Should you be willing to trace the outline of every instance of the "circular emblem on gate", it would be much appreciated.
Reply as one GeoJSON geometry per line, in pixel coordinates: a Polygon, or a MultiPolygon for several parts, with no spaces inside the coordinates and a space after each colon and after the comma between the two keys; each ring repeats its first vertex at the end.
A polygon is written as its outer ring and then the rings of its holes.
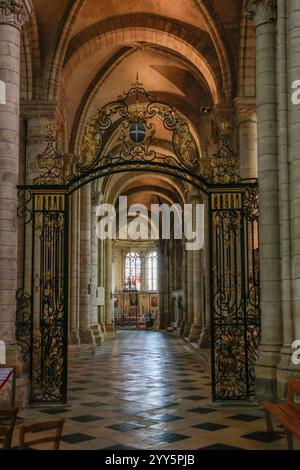
{"type": "Polygon", "coordinates": [[[140,122],[135,122],[130,125],[129,130],[129,136],[131,141],[135,144],[140,144],[145,141],[146,137],[146,130],[145,126],[142,122],[138,121],[140,122]]]}

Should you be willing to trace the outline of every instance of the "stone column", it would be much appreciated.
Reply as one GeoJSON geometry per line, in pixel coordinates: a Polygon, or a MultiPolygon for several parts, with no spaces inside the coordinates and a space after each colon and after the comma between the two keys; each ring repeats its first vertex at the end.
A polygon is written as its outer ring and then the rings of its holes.
{"type": "MultiPolygon", "coordinates": [[[[278,6],[277,43],[277,73],[278,119],[279,151],[279,187],[280,193],[281,253],[281,270],[282,322],[283,346],[281,350],[281,359],[277,369],[277,397],[280,401],[286,397],[288,376],[291,363],[291,345],[294,339],[293,316],[292,281],[292,254],[291,237],[290,176],[289,161],[289,144],[293,144],[294,149],[294,139],[293,135],[289,138],[288,104],[290,101],[289,89],[292,82],[292,77],[288,80],[289,71],[293,76],[293,67],[298,61],[298,71],[299,69],[299,59],[294,57],[290,65],[288,67],[287,46],[287,2],[279,1],[278,6]]],[[[293,124],[291,127],[291,135],[293,132],[293,124]]],[[[299,72],[297,71],[297,77],[299,80],[299,72]]]]}
{"type": "Polygon", "coordinates": [[[80,331],[81,349],[92,349],[95,343],[94,336],[91,329],[91,312],[90,295],[91,273],[91,191],[91,185],[88,184],[81,188],[81,200],[80,223],[80,331]]]}
{"type": "MultiPolygon", "coordinates": [[[[105,265],[105,257],[104,240],[100,239],[99,241],[98,248],[99,252],[98,253],[98,273],[99,285],[103,290],[104,291],[104,287],[105,265]]],[[[103,299],[103,303],[99,308],[99,322],[101,326],[101,331],[104,332],[105,330],[105,324],[104,301],[103,299]]]]}
{"type": "Polygon", "coordinates": [[[91,313],[91,326],[95,339],[97,346],[100,346],[103,342],[103,338],[101,330],[99,323],[98,315],[97,292],[98,287],[99,283],[98,278],[98,272],[99,252],[98,254],[99,242],[96,231],[97,225],[97,218],[96,213],[99,197],[99,193],[95,191],[92,193],[91,216],[91,274],[90,291],[91,313]]]}
{"type": "Polygon", "coordinates": [[[185,238],[183,237],[181,245],[182,253],[182,294],[183,292],[182,301],[182,305],[179,305],[179,306],[181,310],[181,316],[182,316],[179,327],[180,327],[180,335],[183,336],[185,326],[187,319],[187,252],[185,249],[185,238]]]}
{"type": "Polygon", "coordinates": [[[175,282],[174,284],[175,268],[175,245],[173,237],[173,235],[169,241],[169,255],[168,260],[169,274],[169,314],[168,325],[171,329],[172,328],[174,327],[175,317],[175,310],[173,297],[175,282]]]}
{"type": "Polygon", "coordinates": [[[169,257],[170,253],[169,240],[166,240],[164,246],[164,259],[163,257],[164,263],[164,287],[163,291],[164,303],[164,315],[165,327],[166,329],[169,325],[169,273],[169,257]]]}
{"type": "MultiPolygon", "coordinates": [[[[191,252],[193,259],[193,318],[193,323],[190,330],[189,339],[192,342],[198,343],[200,336],[203,324],[202,297],[202,257],[201,250],[195,250],[191,252]]],[[[202,204],[202,199],[199,195],[195,194],[191,200],[192,204],[196,206],[196,204],[202,204]]]]}
{"type": "Polygon", "coordinates": [[[108,238],[105,242],[105,327],[106,333],[114,332],[114,328],[112,322],[112,240],[108,238]]]}
{"type": "Polygon", "coordinates": [[[69,222],[70,226],[69,242],[70,256],[70,263],[69,296],[69,310],[70,324],[69,339],[70,349],[76,349],[80,343],[79,332],[79,311],[77,299],[77,293],[79,289],[78,274],[78,264],[77,259],[79,247],[80,221],[78,217],[78,209],[79,195],[77,191],[71,196],[70,205],[70,218],[69,222]]]}
{"type": "Polygon", "coordinates": [[[26,184],[34,184],[34,180],[41,176],[41,170],[37,169],[36,160],[36,156],[43,154],[47,147],[47,138],[51,132],[56,135],[59,121],[59,114],[56,105],[50,105],[47,101],[33,106],[27,105],[22,107],[22,112],[27,122],[26,154],[26,184]]]}
{"type": "Polygon", "coordinates": [[[242,179],[248,179],[257,178],[257,127],[256,106],[256,102],[254,98],[235,98],[235,106],[236,118],[238,126],[239,153],[240,163],[240,175],[242,179]]]}
{"type": "Polygon", "coordinates": [[[205,238],[204,247],[202,251],[202,294],[203,292],[202,299],[203,325],[199,343],[199,349],[210,349],[211,345],[211,320],[210,297],[210,270],[209,247],[210,240],[209,237],[209,202],[207,196],[203,196],[203,200],[205,205],[205,238]]]}
{"type": "MultiPolygon", "coordinates": [[[[285,346],[289,347],[289,341],[292,340],[300,339],[300,152],[300,105],[295,105],[290,98],[289,101],[288,141],[289,155],[288,161],[289,165],[290,225],[291,244],[290,245],[291,250],[286,257],[285,264],[284,279],[287,289],[289,285],[288,281],[289,255],[291,256],[292,292],[293,297],[292,302],[292,324],[287,323],[291,316],[289,304],[285,303],[284,312],[288,317],[284,320],[285,336],[285,346]],[[288,312],[285,311],[288,306],[288,312]]],[[[300,65],[299,46],[300,24],[300,3],[294,0],[289,0],[286,4],[286,12],[288,20],[287,37],[288,46],[287,51],[288,90],[291,87],[293,82],[300,79],[300,65]]],[[[284,15],[284,5],[280,5],[280,12],[282,18],[284,15]]],[[[286,232],[285,237],[285,249],[289,247],[286,232]]],[[[299,375],[299,367],[294,367],[294,374],[299,375]]],[[[279,84],[283,87],[282,76],[279,84]]],[[[285,301],[290,300],[285,297],[285,301]]]]}
{"type": "Polygon", "coordinates": [[[276,398],[276,369],[280,356],[280,351],[282,344],[281,287],[280,254],[279,205],[277,122],[276,45],[276,0],[250,0],[248,7],[254,20],[256,32],[256,62],[257,84],[257,111],[258,133],[258,172],[260,192],[260,246],[261,278],[261,311],[262,341],[260,347],[260,358],[256,367],[256,397],[260,400],[276,398]]]}
{"type": "Polygon", "coordinates": [[[0,79],[5,85],[5,103],[0,105],[0,339],[7,344],[7,363],[21,366],[18,361],[15,332],[16,310],[17,266],[17,194],[16,187],[18,183],[19,165],[19,107],[20,85],[20,33],[22,17],[21,10],[22,2],[18,0],[13,5],[9,2],[1,2],[0,11],[0,79]]]}
{"type": "Polygon", "coordinates": [[[162,245],[163,244],[160,244],[157,251],[158,253],[158,281],[159,303],[159,317],[158,328],[163,330],[166,326],[164,312],[164,258],[164,249],[162,245]]]}
{"type": "Polygon", "coordinates": [[[187,318],[184,329],[183,334],[184,337],[188,337],[190,333],[191,327],[194,321],[194,303],[193,299],[194,293],[194,283],[193,260],[193,251],[187,251],[187,307],[187,318]]]}
{"type": "Polygon", "coordinates": [[[194,285],[193,306],[194,314],[193,323],[190,331],[189,338],[190,342],[198,343],[201,333],[203,324],[202,297],[202,271],[201,267],[202,261],[201,251],[196,249],[193,253],[193,281],[194,285]]]}

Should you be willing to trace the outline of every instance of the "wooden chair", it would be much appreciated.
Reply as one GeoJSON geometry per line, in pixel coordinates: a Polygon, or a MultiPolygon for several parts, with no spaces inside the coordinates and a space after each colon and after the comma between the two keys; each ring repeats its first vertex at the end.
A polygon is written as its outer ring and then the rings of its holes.
{"type": "Polygon", "coordinates": [[[18,410],[16,407],[15,409],[11,410],[10,409],[0,410],[0,444],[2,447],[2,449],[6,449],[6,450],[11,448],[12,439],[16,421],[18,410]]]}
{"type": "Polygon", "coordinates": [[[300,405],[295,400],[295,395],[300,393],[300,381],[295,379],[289,379],[288,384],[288,398],[286,403],[280,403],[276,404],[270,403],[264,403],[263,405],[265,412],[267,428],[268,432],[274,432],[272,418],[274,418],[281,423],[287,436],[288,446],[289,450],[293,450],[293,435],[300,440],[300,405]]]}
{"type": "Polygon", "coordinates": [[[60,419],[28,425],[22,425],[20,428],[20,435],[19,433],[20,440],[20,444],[19,448],[22,450],[29,449],[36,445],[53,442],[53,450],[59,450],[60,443],[65,419],[60,417],[60,419]],[[54,431],[51,435],[45,436],[30,440],[26,440],[26,435],[32,433],[43,433],[49,431],[54,431]]]}
{"type": "Polygon", "coordinates": [[[0,388],[1,392],[8,386],[6,385],[10,385],[9,391],[9,395],[8,400],[9,402],[7,407],[11,409],[15,409],[16,393],[16,367],[10,367],[6,365],[0,365],[0,388]]]}

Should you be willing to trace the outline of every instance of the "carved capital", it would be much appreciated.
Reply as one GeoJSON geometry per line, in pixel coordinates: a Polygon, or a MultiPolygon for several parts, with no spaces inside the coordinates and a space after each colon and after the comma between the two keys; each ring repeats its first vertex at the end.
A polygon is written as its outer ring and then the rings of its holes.
{"type": "Polygon", "coordinates": [[[237,97],[234,101],[234,106],[236,117],[236,123],[239,125],[245,122],[257,122],[256,111],[256,99],[254,98],[247,98],[237,97]]]}
{"type": "Polygon", "coordinates": [[[256,28],[264,24],[273,23],[277,20],[277,0],[249,0],[247,7],[247,11],[254,22],[256,28]]]}
{"type": "Polygon", "coordinates": [[[23,0],[0,0],[0,24],[6,24],[14,26],[20,29],[25,19],[25,13],[24,9],[23,0]]]}

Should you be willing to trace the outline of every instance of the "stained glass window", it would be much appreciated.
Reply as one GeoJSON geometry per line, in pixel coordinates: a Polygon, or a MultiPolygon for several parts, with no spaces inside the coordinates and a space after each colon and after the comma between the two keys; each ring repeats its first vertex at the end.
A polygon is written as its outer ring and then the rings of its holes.
{"type": "Polygon", "coordinates": [[[147,256],[146,263],[147,283],[147,289],[150,291],[157,291],[157,274],[158,256],[157,252],[152,252],[147,256]]]}
{"type": "Polygon", "coordinates": [[[131,252],[126,255],[125,261],[125,288],[129,290],[140,290],[141,284],[141,258],[136,252],[131,252]]]}

